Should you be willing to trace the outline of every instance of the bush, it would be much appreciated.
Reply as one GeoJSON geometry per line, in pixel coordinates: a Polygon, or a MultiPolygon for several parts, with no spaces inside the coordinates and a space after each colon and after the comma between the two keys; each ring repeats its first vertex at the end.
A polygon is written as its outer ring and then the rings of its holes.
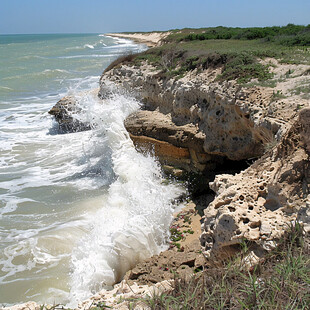
{"type": "Polygon", "coordinates": [[[119,57],[115,60],[105,69],[103,73],[105,73],[111,70],[116,67],[120,66],[122,64],[130,62],[136,57],[137,57],[137,54],[127,54],[129,55],[124,55],[119,57]]]}
{"type": "Polygon", "coordinates": [[[222,74],[218,78],[219,81],[226,80],[230,80],[237,79],[239,83],[244,83],[249,81],[254,78],[256,78],[260,81],[266,80],[272,78],[273,75],[269,72],[268,66],[263,65],[257,62],[256,58],[252,55],[248,53],[241,53],[239,54],[234,54],[227,56],[228,59],[225,65],[222,74]]]}
{"type": "Polygon", "coordinates": [[[271,27],[267,27],[237,28],[219,27],[202,29],[197,33],[191,33],[178,39],[186,41],[205,40],[225,40],[234,39],[253,40],[262,39],[266,42],[275,42],[282,45],[287,46],[310,46],[310,25],[306,26],[297,25],[291,24],[286,25],[288,26],[281,27],[275,26],[271,27]]]}

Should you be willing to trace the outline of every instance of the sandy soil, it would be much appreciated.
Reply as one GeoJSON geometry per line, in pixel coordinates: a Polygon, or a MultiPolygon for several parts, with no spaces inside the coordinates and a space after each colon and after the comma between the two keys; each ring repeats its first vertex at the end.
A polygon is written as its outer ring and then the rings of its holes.
{"type": "Polygon", "coordinates": [[[164,38],[170,34],[170,32],[153,32],[151,33],[132,33],[128,34],[118,33],[107,33],[106,35],[108,36],[124,38],[127,38],[139,43],[143,43],[149,46],[149,47],[153,47],[159,45],[160,41],[164,38]]]}

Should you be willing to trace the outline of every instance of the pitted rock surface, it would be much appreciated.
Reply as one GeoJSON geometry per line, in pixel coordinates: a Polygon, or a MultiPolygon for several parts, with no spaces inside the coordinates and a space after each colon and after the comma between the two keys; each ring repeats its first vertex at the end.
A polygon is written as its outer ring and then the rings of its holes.
{"type": "MultiPolygon", "coordinates": [[[[112,82],[128,90],[144,102],[146,110],[159,112],[170,117],[175,126],[190,125],[197,128],[203,139],[203,149],[206,154],[221,156],[233,160],[240,160],[261,156],[264,151],[264,145],[272,140],[275,128],[271,128],[270,124],[266,126],[257,120],[258,116],[252,118],[253,110],[250,104],[255,93],[257,97],[261,96],[261,100],[269,102],[271,96],[270,92],[262,94],[258,87],[251,90],[243,90],[233,81],[222,83],[215,82],[214,70],[210,71],[207,70],[201,74],[190,72],[183,78],[178,80],[174,79],[165,80],[158,77],[158,70],[146,63],[139,67],[126,65],[113,69],[102,76],[100,82],[101,88],[106,89],[106,83],[112,82]]],[[[134,134],[131,130],[134,126],[128,127],[130,133],[134,134]]]]}
{"type": "MultiPolygon", "coordinates": [[[[218,195],[205,211],[204,223],[202,227],[203,232],[200,238],[204,254],[210,262],[217,263],[239,251],[242,243],[246,240],[252,243],[254,251],[260,257],[264,252],[273,249],[290,226],[292,221],[298,220],[309,221],[309,217],[305,216],[308,211],[309,201],[308,203],[310,173],[308,153],[309,141],[304,132],[308,132],[308,125],[310,121],[310,115],[309,110],[301,110],[300,119],[294,123],[292,127],[283,138],[280,144],[256,162],[246,170],[236,175],[218,175],[210,186],[218,195]]],[[[309,228],[309,224],[305,223],[305,228],[309,228]]]]}

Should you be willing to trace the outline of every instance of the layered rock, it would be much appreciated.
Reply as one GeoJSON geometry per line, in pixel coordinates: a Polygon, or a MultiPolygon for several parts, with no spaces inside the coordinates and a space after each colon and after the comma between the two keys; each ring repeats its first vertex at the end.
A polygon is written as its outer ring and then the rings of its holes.
{"type": "Polygon", "coordinates": [[[169,154],[161,154],[161,150],[171,148],[170,164],[196,171],[214,170],[216,165],[221,165],[226,160],[240,161],[246,159],[258,157],[264,153],[265,145],[271,142],[275,133],[279,130],[279,126],[262,123],[259,119],[257,110],[252,109],[251,103],[256,96],[263,102],[269,101],[272,93],[262,93],[258,87],[248,90],[241,89],[234,81],[220,84],[215,81],[218,70],[206,70],[202,73],[190,72],[182,79],[164,79],[160,77],[160,72],[149,64],[145,63],[140,66],[133,66],[123,65],[119,68],[115,68],[103,75],[100,81],[101,89],[106,89],[106,83],[112,82],[127,90],[144,102],[146,111],[136,113],[128,118],[125,124],[134,142],[145,144],[149,142],[155,146],[155,152],[164,162],[169,154]],[[178,152],[174,147],[180,148],[178,152]],[[160,147],[161,143],[166,147],[160,147]]]}
{"type": "Polygon", "coordinates": [[[204,253],[210,263],[216,264],[239,251],[244,242],[251,246],[251,257],[260,258],[265,252],[275,248],[278,242],[294,221],[299,220],[306,221],[305,228],[310,230],[309,203],[309,186],[310,176],[309,159],[310,109],[303,109],[299,115],[299,119],[284,136],[281,143],[243,172],[235,175],[218,175],[210,186],[218,195],[205,211],[204,223],[202,227],[203,232],[200,238],[204,253]]]}
{"type": "MultiPolygon", "coordinates": [[[[204,136],[194,124],[188,124],[177,126],[172,120],[170,115],[164,114],[157,111],[138,111],[128,117],[125,121],[125,126],[136,146],[141,149],[153,152],[156,157],[158,157],[163,164],[171,164],[188,171],[200,172],[206,170],[207,166],[211,169],[215,167],[209,167],[214,164],[211,162],[212,156],[205,153],[203,148],[204,140],[204,136]]],[[[214,155],[214,160],[217,158],[214,155]]]]}

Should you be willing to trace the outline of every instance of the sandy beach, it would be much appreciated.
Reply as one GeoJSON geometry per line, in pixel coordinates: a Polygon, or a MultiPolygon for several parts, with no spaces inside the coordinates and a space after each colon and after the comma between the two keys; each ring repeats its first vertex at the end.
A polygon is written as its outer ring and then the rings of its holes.
{"type": "Polygon", "coordinates": [[[143,43],[150,47],[153,47],[159,44],[159,42],[170,34],[170,32],[153,32],[149,33],[108,33],[105,35],[115,37],[126,38],[130,39],[138,43],[143,43]]]}

